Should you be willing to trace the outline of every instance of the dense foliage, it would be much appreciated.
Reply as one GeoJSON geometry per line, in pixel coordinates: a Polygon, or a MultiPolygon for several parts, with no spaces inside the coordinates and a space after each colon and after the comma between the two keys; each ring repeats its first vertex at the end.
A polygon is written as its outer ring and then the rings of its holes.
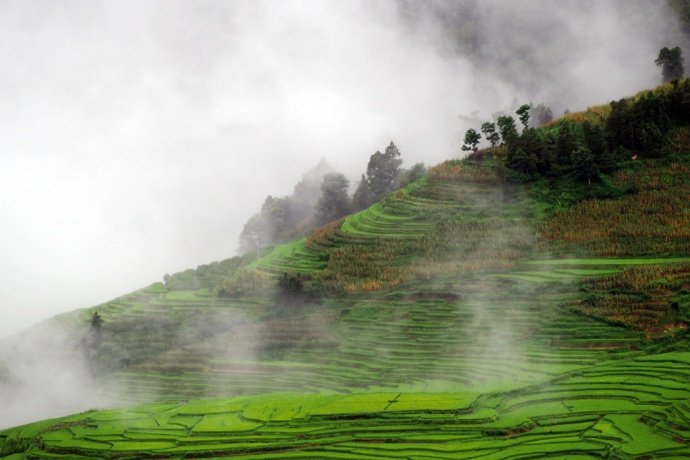
{"type": "MultiPolygon", "coordinates": [[[[661,87],[655,90],[644,92],[633,98],[610,102],[609,109],[593,112],[592,116],[567,117],[541,128],[529,128],[529,106],[525,105],[516,111],[523,125],[522,133],[518,133],[514,119],[506,114],[497,118],[498,129],[506,148],[496,152],[509,170],[508,177],[514,181],[532,181],[539,178],[561,179],[569,178],[590,184],[601,181],[627,160],[667,157],[672,150],[665,148],[675,132],[690,121],[690,80],[684,79],[661,87]]],[[[494,146],[497,142],[491,130],[492,123],[487,122],[483,125],[488,136],[492,136],[489,142],[494,146]]],[[[470,137],[475,141],[475,130],[468,130],[470,137]]]]}

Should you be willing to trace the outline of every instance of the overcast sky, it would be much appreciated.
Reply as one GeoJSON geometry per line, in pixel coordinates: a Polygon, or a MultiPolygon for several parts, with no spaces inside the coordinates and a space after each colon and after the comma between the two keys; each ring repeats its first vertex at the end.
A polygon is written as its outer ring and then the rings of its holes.
{"type": "Polygon", "coordinates": [[[258,210],[266,195],[287,195],[302,174],[322,158],[354,180],[364,171],[369,155],[395,140],[407,165],[422,161],[429,166],[459,154],[459,137],[467,127],[460,117],[474,113],[483,118],[517,100],[549,103],[555,110],[576,109],[622,96],[657,83],[660,75],[653,62],[671,24],[663,8],[641,0],[634,3],[648,10],[620,7],[628,2],[471,1],[479,43],[472,57],[457,46],[458,2],[314,1],[17,1],[5,0],[0,5],[0,338],[62,311],[91,306],[162,279],[162,275],[235,255],[238,234],[247,218],[258,210]]]}

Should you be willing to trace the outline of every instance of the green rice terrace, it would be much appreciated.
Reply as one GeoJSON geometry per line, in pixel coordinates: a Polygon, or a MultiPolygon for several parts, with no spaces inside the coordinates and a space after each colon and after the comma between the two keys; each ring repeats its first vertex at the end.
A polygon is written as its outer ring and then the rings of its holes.
{"type": "MultiPolygon", "coordinates": [[[[432,168],[428,176],[393,193],[371,207],[320,228],[307,237],[277,246],[265,253],[201,266],[95,307],[61,315],[29,332],[45,350],[84,357],[96,382],[118,402],[115,408],[93,410],[0,431],[0,459],[264,458],[421,459],[448,458],[690,458],[690,349],[687,329],[690,318],[690,212],[689,189],[687,150],[678,150],[684,155],[629,164],[607,178],[610,188],[623,191],[607,198],[585,197],[563,206],[544,194],[543,184],[511,184],[499,179],[490,164],[451,161],[432,168]],[[276,280],[298,280],[304,291],[279,295],[276,280]],[[63,331],[59,345],[40,332],[47,326],[63,331]],[[88,328],[94,311],[104,320],[97,336],[88,328]],[[602,222],[602,208],[614,218],[602,222]]],[[[5,342],[0,360],[11,366],[16,345],[5,342]]]]}

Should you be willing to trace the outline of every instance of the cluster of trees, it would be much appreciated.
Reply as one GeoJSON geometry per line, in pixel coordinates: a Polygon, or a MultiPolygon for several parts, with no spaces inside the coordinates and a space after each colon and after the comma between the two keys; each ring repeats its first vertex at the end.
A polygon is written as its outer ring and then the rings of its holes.
{"type": "MultiPolygon", "coordinates": [[[[536,129],[529,126],[530,114],[528,105],[521,106],[516,113],[523,128],[519,133],[514,118],[506,115],[499,116],[495,123],[489,122],[482,124],[481,131],[493,147],[502,141],[505,153],[504,160],[514,179],[529,180],[539,177],[557,177],[568,176],[590,183],[602,174],[612,172],[620,161],[635,155],[653,157],[661,155],[664,138],[674,124],[690,122],[690,80],[675,80],[670,89],[651,91],[635,99],[625,99],[610,102],[611,110],[605,122],[563,120],[555,127],[548,129],[536,129]]],[[[480,135],[475,130],[467,130],[463,150],[476,150],[480,135]]]]}
{"type": "Polygon", "coordinates": [[[399,150],[392,141],[382,154],[379,150],[371,155],[367,167],[366,175],[362,174],[360,181],[353,195],[352,202],[352,207],[354,211],[362,210],[381,199],[394,190],[401,188],[422,177],[426,174],[426,169],[423,163],[417,163],[409,169],[401,169],[402,161],[399,150]]]}
{"type": "Polygon", "coordinates": [[[564,121],[555,130],[538,130],[525,125],[520,135],[516,135],[508,140],[505,161],[506,166],[515,173],[512,177],[524,180],[540,177],[555,177],[569,175],[579,180],[585,180],[590,183],[602,172],[608,173],[614,168],[616,163],[607,142],[604,127],[587,121],[580,123],[564,121]]]}
{"type": "Polygon", "coordinates": [[[659,155],[663,140],[666,134],[674,124],[690,121],[690,80],[686,79],[681,81],[675,79],[669,91],[648,92],[635,101],[623,100],[611,102],[611,112],[606,125],[611,145],[619,145],[629,150],[653,156],[659,155]]]}
{"type": "MultiPolygon", "coordinates": [[[[523,127],[520,134],[513,116],[505,115],[496,116],[496,122],[486,122],[481,125],[481,132],[492,148],[501,143],[505,146],[505,164],[515,179],[528,180],[538,177],[558,177],[566,175],[590,183],[604,173],[612,172],[620,160],[634,155],[659,156],[664,138],[675,123],[690,121],[690,80],[681,80],[684,73],[682,50],[678,47],[671,49],[664,47],[660,51],[655,63],[662,68],[662,78],[664,82],[673,82],[670,90],[651,91],[635,99],[624,99],[610,102],[611,110],[606,122],[598,123],[588,121],[580,122],[565,120],[552,129],[536,129],[529,126],[530,118],[538,117],[537,126],[551,119],[552,114],[541,106],[538,110],[527,104],[520,106],[515,113],[523,127]]],[[[474,129],[469,129],[465,134],[462,150],[476,152],[482,135],[474,129]]]]}
{"type": "MultiPolygon", "coordinates": [[[[513,117],[502,113],[495,114],[496,121],[482,123],[480,131],[493,148],[502,141],[505,143],[509,142],[519,135],[513,117]]],[[[536,127],[542,126],[549,122],[554,118],[551,109],[542,104],[535,106],[531,104],[522,104],[515,112],[525,129],[531,118],[536,127]]],[[[462,151],[477,151],[479,143],[482,138],[481,134],[473,129],[469,129],[465,134],[464,143],[462,147],[462,151]]]]}
{"type": "Polygon", "coordinates": [[[400,157],[400,152],[392,140],[383,153],[377,151],[369,157],[366,173],[362,175],[351,201],[351,211],[359,211],[380,200],[392,191],[402,188],[426,175],[427,171],[424,163],[416,163],[410,169],[400,168],[403,161],[400,157]]]}
{"type": "Polygon", "coordinates": [[[342,217],[353,211],[364,209],[394,190],[404,186],[426,175],[426,169],[422,163],[415,164],[411,169],[401,169],[402,162],[400,151],[392,140],[384,152],[377,151],[370,156],[366,172],[362,177],[352,197],[348,195],[350,182],[343,174],[335,172],[323,161],[300,181],[295,187],[293,195],[280,198],[268,196],[259,212],[247,221],[240,236],[240,252],[245,253],[285,241],[307,232],[314,228],[342,217]]]}
{"type": "Polygon", "coordinates": [[[267,196],[259,212],[253,215],[245,224],[239,238],[240,254],[258,250],[289,239],[299,234],[301,230],[312,226],[312,221],[314,217],[314,209],[319,198],[321,184],[325,176],[333,171],[332,167],[322,159],[317,166],[303,175],[302,179],[295,185],[292,195],[280,197],[267,196]]]}
{"type": "Polygon", "coordinates": [[[401,166],[403,161],[398,148],[392,140],[384,152],[377,151],[369,157],[366,174],[362,174],[360,181],[351,198],[346,194],[350,183],[344,175],[337,173],[329,174],[325,176],[321,185],[321,194],[316,206],[316,224],[321,225],[333,221],[352,212],[364,209],[381,199],[394,190],[401,188],[422,177],[426,174],[426,169],[423,163],[418,163],[409,169],[402,169],[401,166]]]}

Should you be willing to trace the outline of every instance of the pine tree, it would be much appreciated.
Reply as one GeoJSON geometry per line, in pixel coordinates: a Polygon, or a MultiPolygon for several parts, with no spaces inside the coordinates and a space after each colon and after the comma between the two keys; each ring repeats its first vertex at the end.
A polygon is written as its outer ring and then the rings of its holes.
{"type": "Polygon", "coordinates": [[[378,151],[371,155],[367,168],[367,179],[371,202],[376,202],[392,191],[399,173],[402,162],[400,158],[400,152],[392,140],[384,153],[378,151]]]}

